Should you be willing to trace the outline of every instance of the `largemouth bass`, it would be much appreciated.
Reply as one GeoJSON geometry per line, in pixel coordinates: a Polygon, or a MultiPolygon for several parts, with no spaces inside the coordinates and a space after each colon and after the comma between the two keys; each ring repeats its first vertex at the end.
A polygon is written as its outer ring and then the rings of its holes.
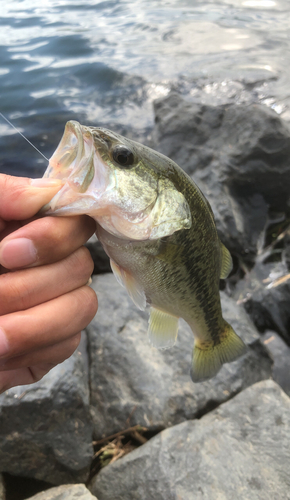
{"type": "Polygon", "coordinates": [[[194,382],[204,381],[216,375],[223,363],[231,362],[244,353],[246,346],[222,316],[219,292],[219,280],[226,277],[232,268],[231,256],[218,237],[213,214],[209,204],[200,190],[188,175],[175,163],[163,155],[106,129],[84,126],[75,121],[70,121],[66,125],[64,134],[58,147],[50,160],[44,176],[63,180],[63,187],[43,210],[47,214],[66,216],[86,213],[97,221],[97,235],[110,259],[112,269],[119,283],[123,285],[138,308],[145,309],[147,303],[151,306],[148,333],[150,343],[159,348],[173,347],[177,337],[179,317],[184,318],[191,328],[195,339],[192,359],[191,376],[194,382]]]}

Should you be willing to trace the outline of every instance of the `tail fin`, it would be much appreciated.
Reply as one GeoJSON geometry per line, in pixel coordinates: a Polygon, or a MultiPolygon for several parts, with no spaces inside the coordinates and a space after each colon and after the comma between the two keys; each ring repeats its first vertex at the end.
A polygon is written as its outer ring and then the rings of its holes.
{"type": "Polygon", "coordinates": [[[210,379],[216,375],[224,363],[231,362],[235,360],[246,352],[247,348],[245,344],[226,321],[224,321],[223,328],[220,335],[220,341],[217,345],[212,344],[204,348],[196,342],[193,350],[191,376],[193,382],[201,382],[210,379]]]}

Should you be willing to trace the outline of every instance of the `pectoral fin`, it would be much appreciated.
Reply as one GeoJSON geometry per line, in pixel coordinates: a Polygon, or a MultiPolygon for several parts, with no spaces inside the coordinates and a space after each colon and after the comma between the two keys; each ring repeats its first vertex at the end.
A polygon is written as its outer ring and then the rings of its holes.
{"type": "Polygon", "coordinates": [[[117,281],[121,286],[125,287],[125,283],[124,283],[121,269],[111,258],[110,260],[110,265],[114,275],[117,281]]]}
{"type": "Polygon", "coordinates": [[[162,349],[172,347],[175,343],[177,338],[178,330],[178,317],[172,315],[151,306],[150,311],[150,315],[148,331],[149,342],[155,347],[162,349]]]}
{"type": "Polygon", "coordinates": [[[143,290],[132,275],[132,274],[123,269],[119,266],[110,258],[110,264],[113,272],[119,284],[125,287],[130,297],[138,308],[141,310],[145,310],[146,306],[146,298],[145,294],[143,290]]]}
{"type": "Polygon", "coordinates": [[[222,254],[222,263],[220,277],[222,279],[226,279],[232,270],[233,266],[232,258],[229,251],[227,249],[220,241],[221,252],[222,254]]]}

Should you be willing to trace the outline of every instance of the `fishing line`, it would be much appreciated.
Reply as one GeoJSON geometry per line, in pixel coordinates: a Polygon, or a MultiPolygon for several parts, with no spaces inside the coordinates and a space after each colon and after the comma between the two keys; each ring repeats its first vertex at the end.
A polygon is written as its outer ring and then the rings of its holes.
{"type": "Polygon", "coordinates": [[[0,116],[13,128],[31,145],[45,160],[49,161],[43,153],[33,144],[13,125],[0,111],[0,116]]]}

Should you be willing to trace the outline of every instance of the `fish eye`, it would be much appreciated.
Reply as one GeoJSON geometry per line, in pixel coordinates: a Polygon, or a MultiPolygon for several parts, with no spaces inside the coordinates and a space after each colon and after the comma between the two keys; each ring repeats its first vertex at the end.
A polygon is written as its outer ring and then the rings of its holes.
{"type": "Polygon", "coordinates": [[[120,165],[124,167],[126,167],[131,166],[134,162],[134,156],[130,149],[122,145],[119,145],[114,148],[113,153],[113,159],[120,165]]]}

